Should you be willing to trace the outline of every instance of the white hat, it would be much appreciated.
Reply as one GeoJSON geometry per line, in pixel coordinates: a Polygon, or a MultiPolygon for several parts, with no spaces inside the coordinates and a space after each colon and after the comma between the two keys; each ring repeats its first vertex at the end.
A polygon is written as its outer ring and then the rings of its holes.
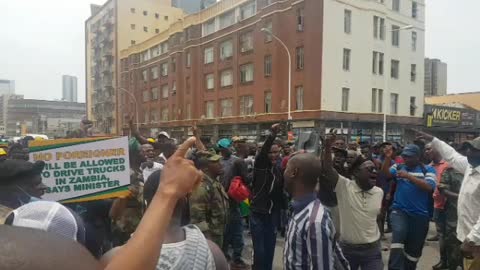
{"type": "Polygon", "coordinates": [[[85,229],[81,220],[72,213],[69,209],[57,202],[45,201],[35,201],[24,205],[12,211],[13,217],[12,226],[31,228],[58,234],[81,243],[84,243],[85,239],[85,229]]]}
{"type": "Polygon", "coordinates": [[[168,133],[164,131],[161,131],[158,135],[157,137],[161,136],[165,136],[166,138],[170,139],[170,137],[168,133]]]}

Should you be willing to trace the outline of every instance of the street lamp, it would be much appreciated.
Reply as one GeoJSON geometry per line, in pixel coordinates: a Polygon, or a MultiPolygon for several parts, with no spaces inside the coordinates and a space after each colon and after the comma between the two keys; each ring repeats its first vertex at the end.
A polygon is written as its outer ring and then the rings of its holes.
{"type": "Polygon", "coordinates": [[[292,121],[291,110],[291,93],[292,67],[292,63],[290,51],[286,45],[280,38],[273,34],[271,30],[267,28],[263,28],[260,30],[266,34],[270,35],[275,39],[283,46],[287,53],[288,57],[289,74],[288,75],[288,121],[292,121]]]}
{"type": "MultiPolygon", "coordinates": [[[[387,103],[388,105],[388,97],[386,97],[387,101],[383,115],[383,141],[386,142],[387,140],[387,110],[392,108],[388,108],[387,103]]],[[[411,25],[408,25],[392,30],[389,31],[392,32],[390,33],[399,31],[412,29],[415,26],[411,25]]],[[[385,80],[385,87],[388,92],[389,90],[388,83],[389,81],[389,77],[387,80],[387,76],[388,76],[386,73],[385,80]]],[[[389,50],[390,46],[391,45],[387,44],[386,49],[386,56],[387,58],[390,54],[390,52],[389,50]],[[388,54],[387,52],[388,50],[388,54]]],[[[390,63],[390,71],[391,69],[391,61],[390,63]]],[[[389,91],[387,94],[390,93],[389,91]]]]}
{"type": "Polygon", "coordinates": [[[137,131],[139,128],[139,124],[138,109],[138,105],[137,101],[135,97],[132,93],[127,90],[123,88],[118,88],[118,90],[120,90],[129,95],[133,100],[135,104],[136,122],[137,131]]]}

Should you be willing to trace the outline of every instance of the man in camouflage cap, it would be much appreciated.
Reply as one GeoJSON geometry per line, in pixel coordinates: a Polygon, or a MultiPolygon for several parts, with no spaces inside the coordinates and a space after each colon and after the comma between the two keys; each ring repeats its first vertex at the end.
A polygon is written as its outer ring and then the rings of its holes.
{"type": "Polygon", "coordinates": [[[220,161],[222,157],[213,153],[207,152],[198,152],[194,154],[194,159],[196,167],[204,172],[203,180],[200,186],[191,194],[190,201],[190,213],[191,223],[199,227],[201,231],[205,234],[206,238],[214,242],[220,247],[222,247],[225,228],[227,222],[228,204],[228,196],[218,178],[223,173],[223,169],[220,161]]]}

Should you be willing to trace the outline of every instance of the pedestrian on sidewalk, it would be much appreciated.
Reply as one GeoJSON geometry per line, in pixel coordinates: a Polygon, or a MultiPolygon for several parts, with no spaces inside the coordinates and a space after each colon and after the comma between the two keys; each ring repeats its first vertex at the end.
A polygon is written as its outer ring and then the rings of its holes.
{"type": "Polygon", "coordinates": [[[383,270],[383,264],[381,252],[380,238],[381,234],[377,222],[377,218],[381,210],[383,195],[383,190],[375,186],[377,179],[376,165],[372,161],[359,156],[350,163],[350,168],[352,180],[341,175],[333,168],[333,163],[331,157],[331,145],[335,140],[335,134],[331,134],[326,137],[324,151],[322,157],[323,161],[322,176],[319,181],[328,181],[330,186],[333,186],[337,196],[340,219],[340,243],[343,253],[349,262],[350,266],[352,270],[364,269],[373,270],[383,270]]]}
{"type": "Polygon", "coordinates": [[[336,232],[328,210],[320,202],[315,191],[320,173],[321,168],[319,160],[314,156],[310,154],[297,154],[290,159],[284,174],[286,189],[292,197],[293,200],[292,205],[293,215],[288,225],[284,250],[284,256],[283,260],[285,269],[290,270],[312,269],[315,270],[337,270],[350,269],[348,262],[344,256],[335,236],[336,232]]]}
{"type": "Polygon", "coordinates": [[[423,248],[429,227],[429,223],[433,209],[432,195],[436,186],[436,172],[432,167],[421,163],[420,158],[422,154],[418,146],[412,144],[405,146],[401,154],[405,164],[396,164],[389,168],[386,164],[389,164],[393,154],[392,147],[385,147],[385,162],[382,170],[389,178],[393,177],[396,182],[397,186],[392,207],[391,217],[392,229],[392,241],[389,262],[389,270],[414,270],[422,254],[423,248]]]}

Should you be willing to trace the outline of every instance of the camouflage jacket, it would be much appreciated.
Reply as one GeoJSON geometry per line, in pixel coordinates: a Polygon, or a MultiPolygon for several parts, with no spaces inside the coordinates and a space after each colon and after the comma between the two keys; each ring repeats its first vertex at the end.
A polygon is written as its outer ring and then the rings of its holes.
{"type": "Polygon", "coordinates": [[[139,190],[138,191],[136,196],[128,199],[126,208],[118,219],[114,221],[113,228],[114,233],[125,233],[129,235],[133,233],[140,222],[143,215],[144,210],[143,197],[143,187],[142,176],[140,172],[132,170],[130,175],[131,179],[131,183],[135,189],[139,190]]]}
{"type": "Polygon", "coordinates": [[[213,179],[206,175],[205,174],[201,185],[191,194],[190,201],[190,213],[191,223],[199,227],[206,237],[214,242],[221,247],[223,243],[223,236],[227,220],[228,211],[229,207],[228,202],[228,196],[219,180],[213,179]]]}

